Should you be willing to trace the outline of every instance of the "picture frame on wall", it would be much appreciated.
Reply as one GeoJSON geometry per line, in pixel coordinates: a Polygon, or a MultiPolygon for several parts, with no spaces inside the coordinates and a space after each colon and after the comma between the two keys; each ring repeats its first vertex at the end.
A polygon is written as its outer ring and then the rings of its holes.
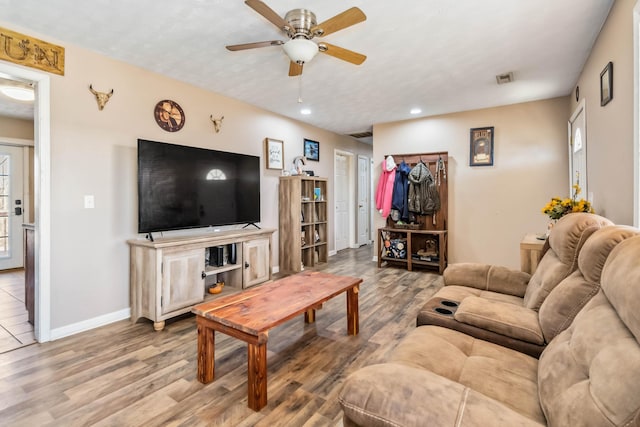
{"type": "Polygon", "coordinates": [[[304,139],[304,155],[307,160],[315,161],[319,161],[319,142],[307,139],[304,139]]]}
{"type": "Polygon", "coordinates": [[[610,102],[613,97],[613,63],[609,62],[600,74],[600,90],[601,106],[604,106],[610,102]]]}
{"type": "Polygon", "coordinates": [[[483,127],[479,128],[470,128],[470,166],[493,166],[494,148],[494,127],[483,127]]]}
{"type": "Polygon", "coordinates": [[[280,170],[284,169],[284,146],[283,141],[269,138],[265,138],[265,150],[266,168],[280,170]]]}

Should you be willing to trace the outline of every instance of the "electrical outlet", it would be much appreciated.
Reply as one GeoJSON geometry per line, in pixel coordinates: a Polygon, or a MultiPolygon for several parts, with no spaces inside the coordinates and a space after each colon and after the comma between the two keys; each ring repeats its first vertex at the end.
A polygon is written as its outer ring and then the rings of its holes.
{"type": "Polygon", "coordinates": [[[94,200],[94,196],[92,195],[85,195],[84,198],[84,208],[87,209],[93,209],[95,206],[94,200]]]}

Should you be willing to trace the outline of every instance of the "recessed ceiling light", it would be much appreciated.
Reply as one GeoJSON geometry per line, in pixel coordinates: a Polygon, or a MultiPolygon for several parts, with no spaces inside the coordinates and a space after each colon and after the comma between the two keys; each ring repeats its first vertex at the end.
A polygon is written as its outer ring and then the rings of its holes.
{"type": "Polygon", "coordinates": [[[21,101],[33,101],[35,97],[33,89],[24,88],[20,87],[12,86],[1,86],[0,90],[4,95],[13,99],[21,101]]]}
{"type": "Polygon", "coordinates": [[[311,114],[311,110],[308,108],[305,108],[301,109],[300,113],[304,115],[309,115],[311,114]]]}
{"type": "Polygon", "coordinates": [[[413,108],[410,110],[410,114],[414,115],[417,114],[421,113],[423,111],[419,108],[413,108]]]}

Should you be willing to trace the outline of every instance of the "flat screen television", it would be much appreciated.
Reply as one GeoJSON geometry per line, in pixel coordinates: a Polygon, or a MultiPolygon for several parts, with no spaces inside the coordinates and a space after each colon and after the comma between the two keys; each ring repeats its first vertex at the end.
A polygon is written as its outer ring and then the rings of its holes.
{"type": "Polygon", "coordinates": [[[200,227],[217,226],[246,223],[255,223],[260,221],[260,158],[256,156],[206,149],[138,139],[138,232],[143,233],[200,227]]]}

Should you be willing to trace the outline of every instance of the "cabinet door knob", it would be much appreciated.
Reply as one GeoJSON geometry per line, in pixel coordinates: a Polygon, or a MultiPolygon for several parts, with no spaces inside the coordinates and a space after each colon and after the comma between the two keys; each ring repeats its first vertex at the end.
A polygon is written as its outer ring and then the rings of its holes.
{"type": "Polygon", "coordinates": [[[206,271],[202,271],[201,276],[202,279],[205,279],[207,276],[205,272],[206,271]]]}
{"type": "Polygon", "coordinates": [[[250,267],[248,266],[250,266],[248,262],[245,262],[244,265],[245,269],[248,268],[250,267]]]}

